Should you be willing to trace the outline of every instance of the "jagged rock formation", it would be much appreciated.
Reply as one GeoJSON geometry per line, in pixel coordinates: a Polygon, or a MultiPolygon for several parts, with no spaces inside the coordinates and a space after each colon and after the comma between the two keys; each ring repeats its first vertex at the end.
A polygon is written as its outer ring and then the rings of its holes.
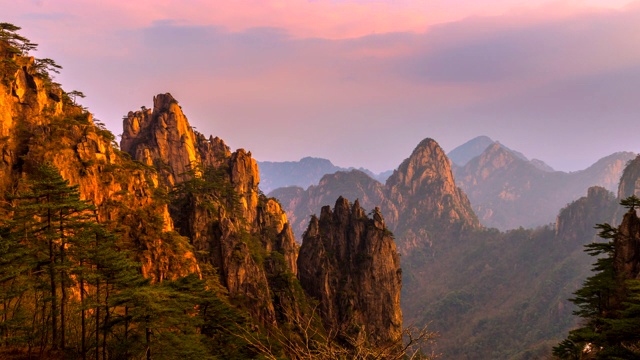
{"type": "Polygon", "coordinates": [[[313,216],[305,234],[298,261],[299,277],[302,287],[313,297],[319,300],[321,316],[328,329],[354,339],[365,335],[373,347],[384,347],[394,343],[402,336],[402,314],[400,308],[401,272],[399,258],[392,235],[387,229],[378,208],[370,219],[356,200],[352,206],[344,197],[339,197],[332,212],[330,205],[323,207],[319,218],[313,216]]]}
{"type": "Polygon", "coordinates": [[[553,222],[555,215],[560,208],[584,194],[590,186],[601,186],[610,191],[615,191],[621,173],[627,161],[636,155],[628,152],[617,153],[601,159],[590,167],[584,170],[570,173],[542,170],[532,162],[524,160],[500,144],[494,143],[479,156],[471,160],[463,167],[456,168],[454,172],[457,183],[467,194],[481,222],[486,226],[505,230],[520,226],[533,227],[553,222]]]}
{"type": "MultiPolygon", "coordinates": [[[[260,170],[261,182],[261,188],[265,193],[269,193],[275,189],[294,186],[305,188],[318,183],[324,175],[336,173],[337,171],[347,172],[355,169],[353,168],[345,168],[334,165],[330,160],[321,158],[305,157],[298,161],[290,161],[278,162],[266,161],[258,162],[260,170]]],[[[358,170],[379,181],[384,182],[391,175],[392,171],[386,171],[379,174],[375,174],[367,169],[359,168],[358,170]]]]}
{"type": "Polygon", "coordinates": [[[605,223],[618,223],[615,220],[615,215],[618,208],[618,202],[613,193],[602,187],[592,187],[588,189],[587,196],[579,199],[573,202],[561,210],[557,217],[556,224],[556,237],[562,241],[577,242],[592,242],[597,240],[597,235],[598,231],[594,228],[594,224],[605,223]]]}
{"type": "MultiPolygon", "coordinates": [[[[123,132],[120,146],[122,150],[131,154],[133,158],[140,161],[149,166],[156,166],[170,186],[190,178],[188,172],[193,165],[217,166],[221,164],[222,159],[230,156],[229,148],[218,138],[211,137],[207,142],[202,135],[193,131],[176,100],[169,94],[160,94],[154,97],[154,108],[129,113],[123,121],[123,132]]],[[[257,169],[254,161],[253,165],[257,169]]]]}
{"type": "MultiPolygon", "coordinates": [[[[154,333],[174,339],[190,339],[198,348],[192,354],[204,354],[221,339],[233,338],[247,326],[256,338],[239,340],[230,345],[241,349],[213,349],[215,354],[245,355],[253,358],[264,352],[275,358],[294,354],[288,345],[303,346],[316,339],[305,338],[306,331],[323,334],[297,278],[298,248],[285,214],[278,202],[263,195],[258,187],[260,180],[256,161],[243,148],[233,152],[218,138],[206,138],[192,129],[177,102],[169,93],[154,97],[154,108],[129,113],[125,118],[121,150],[114,143],[115,137],[63,91],[33,59],[19,56],[17,48],[5,49],[4,34],[0,42],[0,186],[0,222],[2,234],[15,234],[13,198],[5,194],[25,194],[36,168],[45,162],[56,166],[46,168],[77,186],[86,215],[92,219],[79,228],[100,227],[104,232],[73,233],[75,243],[49,240],[50,299],[35,307],[42,310],[43,324],[51,319],[51,342],[43,332],[40,340],[54,357],[77,353],[86,357],[85,303],[93,302],[95,333],[123,309],[125,316],[129,302],[112,305],[110,296],[117,297],[129,290],[127,301],[136,304],[132,322],[124,320],[124,343],[134,327],[146,332],[148,339],[141,338],[148,351],[163,340],[149,340],[151,328],[164,326],[161,320],[149,322],[149,314],[166,310],[153,308],[143,316],[137,313],[146,306],[155,307],[155,295],[180,298],[170,308],[186,318],[202,315],[202,319],[175,323],[154,333]],[[73,319],[82,323],[81,334],[74,334],[82,348],[71,350],[71,343],[65,340],[65,331],[79,324],[63,322],[71,317],[65,311],[69,303],[84,311],[73,319]],[[64,283],[63,274],[70,274],[75,263],[102,270],[88,282],[83,273],[64,283]],[[138,263],[140,268],[131,271],[144,289],[128,286],[133,276],[116,284],[112,280],[122,268],[133,269],[138,263]],[[260,342],[268,330],[278,335],[281,347],[265,349],[252,341],[260,342]],[[109,254],[119,254],[116,260],[101,261],[110,256],[97,251],[103,235],[109,238],[109,254]],[[212,329],[214,319],[225,319],[221,329],[212,329]],[[229,312],[211,315],[200,309],[204,301],[212,312],[229,312]],[[88,201],[96,206],[95,218],[91,213],[88,201]],[[81,298],[70,302],[67,291],[81,298]],[[123,261],[130,253],[138,262],[123,261]],[[50,315],[46,313],[46,302],[51,302],[50,315]],[[142,281],[137,270],[152,282],[142,281]],[[175,329],[183,337],[170,337],[175,329]],[[60,284],[54,284],[59,267],[60,284]],[[198,343],[208,337],[212,344],[198,343]],[[74,250],[75,257],[65,257],[74,250]],[[310,322],[295,323],[302,318],[310,322]],[[175,295],[185,291],[184,298],[175,295]],[[61,329],[59,338],[54,334],[61,329]]],[[[391,340],[400,340],[402,320],[399,306],[400,278],[399,261],[392,238],[379,214],[369,221],[360,206],[354,206],[352,228],[354,247],[347,251],[359,261],[351,268],[355,281],[340,289],[367,293],[366,297],[358,299],[335,293],[326,302],[353,301],[357,315],[350,317],[349,324],[364,330],[372,344],[386,345],[391,340]],[[388,287],[388,296],[380,298],[378,285],[388,287]]],[[[110,345],[105,334],[101,345],[94,345],[97,354],[102,345],[104,353],[110,345]]],[[[337,264],[347,259],[324,256],[326,263],[337,264]]],[[[61,225],[58,239],[71,238],[61,225]]],[[[3,245],[24,237],[21,231],[19,236],[3,241],[3,245]]],[[[3,275],[13,266],[5,261],[3,275]]],[[[332,343],[316,343],[320,346],[335,347],[332,343]]],[[[121,334],[110,333],[110,342],[121,334]]],[[[14,298],[21,300],[23,294],[12,294],[14,298]]],[[[14,350],[2,348],[3,355],[14,350]]],[[[45,293],[36,289],[37,297],[45,293]]]]}
{"type": "Polygon", "coordinates": [[[629,279],[640,279],[640,219],[637,214],[636,209],[632,208],[624,215],[622,222],[618,228],[618,232],[614,240],[614,271],[622,286],[622,282],[629,279]]]}
{"type": "Polygon", "coordinates": [[[183,185],[189,187],[190,191],[180,195],[178,203],[174,205],[171,214],[181,234],[190,238],[199,260],[209,263],[218,269],[222,282],[228,289],[231,297],[245,297],[247,306],[265,323],[275,323],[277,317],[268,280],[283,272],[296,273],[297,247],[285,214],[277,202],[260,194],[258,167],[250,152],[240,149],[232,153],[220,138],[206,138],[192,129],[177,102],[170,94],[161,94],[154,97],[154,109],[130,112],[125,120],[121,148],[131,154],[133,158],[157,169],[163,184],[170,188],[183,185]],[[211,188],[197,189],[199,179],[210,182],[211,188]],[[285,263],[278,266],[276,258],[282,258],[285,263]]]}

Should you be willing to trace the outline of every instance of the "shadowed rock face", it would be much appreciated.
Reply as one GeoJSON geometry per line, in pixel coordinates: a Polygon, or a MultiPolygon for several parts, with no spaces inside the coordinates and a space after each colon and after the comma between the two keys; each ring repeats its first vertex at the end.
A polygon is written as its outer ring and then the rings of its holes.
{"type": "Polygon", "coordinates": [[[579,199],[573,202],[561,210],[557,217],[556,224],[556,237],[564,241],[572,242],[579,241],[583,243],[586,241],[597,241],[597,236],[598,230],[594,228],[594,225],[600,223],[618,223],[615,219],[615,215],[619,208],[618,203],[613,193],[602,187],[592,187],[588,189],[587,196],[579,199]]]}
{"type": "Polygon", "coordinates": [[[621,225],[619,226],[618,233],[614,241],[614,271],[621,282],[630,279],[640,279],[640,220],[635,209],[630,209],[624,216],[621,225]]]}
{"type": "Polygon", "coordinates": [[[341,196],[336,202],[333,210],[328,206],[323,207],[319,218],[313,216],[305,234],[298,261],[300,283],[307,293],[319,300],[321,316],[328,330],[340,332],[344,336],[354,338],[366,336],[373,346],[385,346],[400,338],[402,329],[402,315],[400,307],[401,274],[400,261],[391,233],[387,229],[378,209],[374,211],[373,218],[368,218],[357,201],[352,205],[341,196]]]}
{"type": "Polygon", "coordinates": [[[618,190],[618,198],[623,199],[633,195],[640,196],[640,156],[637,156],[635,159],[631,160],[624,170],[620,179],[618,190]]]}

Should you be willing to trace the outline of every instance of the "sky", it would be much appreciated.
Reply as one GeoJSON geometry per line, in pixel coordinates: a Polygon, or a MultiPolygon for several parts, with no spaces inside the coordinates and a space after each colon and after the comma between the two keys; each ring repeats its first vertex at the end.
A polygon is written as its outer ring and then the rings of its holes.
{"type": "Polygon", "coordinates": [[[577,171],[616,151],[640,151],[640,1],[618,0],[253,0],[242,1],[178,0],[95,1],[91,0],[0,0],[0,20],[22,27],[20,33],[39,45],[36,57],[53,59],[64,68],[55,78],[67,91],[80,90],[87,96],[81,102],[115,134],[122,134],[122,116],[143,106],[152,107],[154,94],[170,92],[180,103],[192,126],[202,133],[221,137],[232,149],[244,148],[260,161],[292,161],[307,156],[328,158],[338,166],[364,167],[377,172],[396,168],[423,138],[431,137],[447,151],[477,136],[486,135],[532,158],[541,159],[558,170],[577,171]]]}

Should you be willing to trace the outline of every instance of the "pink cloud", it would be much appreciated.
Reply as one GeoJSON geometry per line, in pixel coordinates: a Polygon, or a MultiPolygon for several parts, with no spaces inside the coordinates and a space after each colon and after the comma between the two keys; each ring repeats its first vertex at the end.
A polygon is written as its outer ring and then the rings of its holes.
{"type": "MultiPolygon", "coordinates": [[[[76,16],[76,23],[69,25],[85,24],[85,31],[99,33],[101,29],[134,28],[148,27],[157,21],[171,19],[182,25],[221,26],[230,31],[237,32],[256,27],[271,27],[285,29],[296,38],[315,37],[334,39],[352,38],[373,34],[392,32],[423,32],[435,24],[457,21],[472,16],[492,16],[525,12],[530,16],[536,13],[545,18],[565,16],[591,8],[619,9],[628,4],[630,0],[563,0],[559,1],[537,0],[498,0],[488,1],[466,0],[397,0],[373,1],[353,0],[349,1],[329,0],[304,1],[298,0],[246,0],[242,1],[176,0],[97,1],[85,0],[45,0],[13,6],[2,6],[10,14],[65,12],[76,16]]],[[[8,5],[11,1],[1,0],[0,5],[5,1],[8,5]]]]}

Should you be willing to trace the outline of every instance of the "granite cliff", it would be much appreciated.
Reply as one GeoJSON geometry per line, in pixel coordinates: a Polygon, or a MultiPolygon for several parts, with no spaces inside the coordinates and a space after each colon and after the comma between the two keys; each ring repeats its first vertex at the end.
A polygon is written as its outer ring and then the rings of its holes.
{"type": "Polygon", "coordinates": [[[172,204],[172,218],[181,234],[190,239],[199,260],[210,264],[217,269],[231,296],[244,298],[247,305],[264,323],[275,323],[276,315],[268,280],[287,273],[296,274],[297,247],[285,214],[278,202],[261,195],[258,187],[259,179],[258,167],[250,152],[240,149],[232,153],[222,140],[212,137],[206,138],[192,129],[176,100],[169,94],[159,94],[154,99],[154,108],[129,113],[123,121],[124,131],[120,147],[136,160],[156,169],[167,192],[178,188],[177,197],[172,204]],[[199,187],[201,181],[210,182],[209,186],[199,187]],[[279,260],[283,260],[283,264],[273,264],[279,260]]]}
{"type": "Polygon", "coordinates": [[[155,281],[200,272],[190,245],[186,239],[176,235],[166,204],[155,200],[154,191],[159,179],[156,173],[130,160],[124,153],[113,147],[114,136],[101,125],[94,122],[90,113],[74,103],[64,91],[37,68],[35,58],[18,56],[13,58],[18,65],[9,87],[3,84],[0,99],[0,145],[3,156],[0,165],[0,192],[4,195],[14,193],[22,188],[19,181],[41,164],[48,163],[54,165],[65,179],[78,186],[83,199],[91,201],[97,207],[96,216],[102,222],[111,222],[121,224],[126,239],[139,249],[136,256],[142,265],[142,272],[155,281]],[[151,213],[155,214],[159,220],[153,222],[141,219],[151,213]]]}
{"type": "Polygon", "coordinates": [[[319,301],[321,317],[329,330],[343,335],[342,342],[363,337],[375,348],[397,347],[402,336],[402,314],[400,308],[400,293],[402,282],[399,256],[396,250],[392,234],[388,230],[378,208],[373,211],[372,218],[368,217],[357,200],[352,205],[344,197],[338,197],[333,210],[328,206],[323,207],[319,218],[313,216],[305,233],[298,261],[300,283],[305,291],[319,301]]]}
{"type": "Polygon", "coordinates": [[[461,189],[456,186],[450,164],[444,152],[435,140],[429,138],[424,140],[415,148],[410,157],[403,161],[386,183],[387,196],[396,207],[398,212],[397,221],[392,230],[399,239],[399,245],[403,252],[422,243],[432,243],[433,238],[445,239],[449,237],[456,237],[460,232],[480,228],[478,220],[467,197],[461,189]]]}

